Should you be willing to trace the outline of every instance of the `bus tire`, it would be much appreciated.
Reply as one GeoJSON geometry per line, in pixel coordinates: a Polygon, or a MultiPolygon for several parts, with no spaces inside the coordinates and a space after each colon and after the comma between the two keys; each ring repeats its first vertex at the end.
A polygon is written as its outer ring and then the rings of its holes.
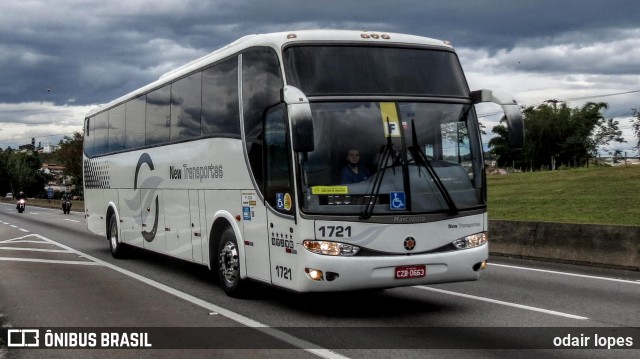
{"type": "Polygon", "coordinates": [[[218,265],[217,265],[220,284],[227,295],[234,297],[241,297],[244,293],[247,286],[246,280],[241,279],[240,274],[240,260],[237,241],[234,232],[231,227],[226,227],[222,233],[218,245],[217,257],[218,265]]]}
{"type": "Polygon", "coordinates": [[[107,239],[109,240],[110,250],[113,257],[117,259],[121,259],[126,257],[126,245],[122,243],[119,239],[119,235],[118,224],[116,216],[112,215],[110,218],[109,225],[107,233],[107,239]]]}

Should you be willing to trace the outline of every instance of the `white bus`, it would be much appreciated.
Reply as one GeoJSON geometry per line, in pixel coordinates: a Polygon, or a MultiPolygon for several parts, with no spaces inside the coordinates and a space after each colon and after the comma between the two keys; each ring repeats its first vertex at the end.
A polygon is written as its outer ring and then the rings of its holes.
{"type": "Polygon", "coordinates": [[[314,30],[248,36],[163,76],[159,80],[88,113],[85,120],[84,154],[85,216],[89,231],[107,237],[113,257],[121,257],[130,245],[207,266],[218,275],[223,289],[231,296],[241,295],[250,279],[298,292],[354,290],[476,280],[488,257],[486,186],[481,139],[474,104],[491,100],[503,106],[510,131],[510,140],[516,147],[524,140],[522,118],[515,101],[485,90],[470,92],[455,50],[446,42],[402,34],[349,31],[314,30]]]}

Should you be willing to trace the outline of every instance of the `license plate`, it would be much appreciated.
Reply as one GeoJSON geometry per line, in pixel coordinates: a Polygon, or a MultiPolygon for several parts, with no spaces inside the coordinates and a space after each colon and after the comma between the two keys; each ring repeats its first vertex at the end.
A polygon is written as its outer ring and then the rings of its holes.
{"type": "Polygon", "coordinates": [[[399,266],[395,268],[395,279],[401,279],[420,278],[426,276],[426,265],[413,265],[411,266],[399,266]]]}

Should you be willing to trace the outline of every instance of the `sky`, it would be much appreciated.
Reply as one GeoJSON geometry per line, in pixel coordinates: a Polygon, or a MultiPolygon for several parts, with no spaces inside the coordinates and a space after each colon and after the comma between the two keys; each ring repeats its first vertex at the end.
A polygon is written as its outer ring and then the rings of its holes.
{"type": "MultiPolygon", "coordinates": [[[[631,132],[632,109],[640,107],[640,3],[636,0],[392,0],[308,0],[223,0],[201,1],[179,0],[3,0],[0,16],[0,148],[17,147],[36,138],[36,144],[56,144],[64,136],[82,130],[83,116],[90,110],[154,81],[166,72],[249,34],[308,29],[348,29],[411,34],[450,41],[457,51],[471,89],[498,89],[511,93],[520,105],[538,105],[549,99],[565,101],[570,108],[579,107],[588,101],[609,103],[603,116],[618,120],[627,143],[602,148],[602,155],[614,150],[628,151],[631,156],[636,141],[631,132]]],[[[490,131],[500,118],[493,106],[479,106],[481,120],[490,131]]]]}

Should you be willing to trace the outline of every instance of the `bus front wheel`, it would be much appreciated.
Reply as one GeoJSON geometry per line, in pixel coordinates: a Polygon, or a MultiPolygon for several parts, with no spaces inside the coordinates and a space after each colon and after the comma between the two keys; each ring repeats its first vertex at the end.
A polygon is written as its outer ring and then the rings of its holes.
{"type": "Polygon", "coordinates": [[[232,297],[238,297],[242,295],[247,285],[246,280],[241,279],[240,274],[240,266],[241,266],[237,242],[233,230],[228,226],[222,233],[218,247],[218,272],[220,283],[226,294],[232,297]]]}

